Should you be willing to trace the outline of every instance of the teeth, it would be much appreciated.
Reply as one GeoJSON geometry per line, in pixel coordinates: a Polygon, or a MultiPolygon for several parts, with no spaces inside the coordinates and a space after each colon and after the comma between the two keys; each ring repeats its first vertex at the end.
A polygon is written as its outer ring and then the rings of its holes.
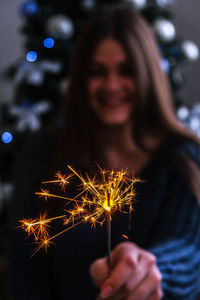
{"type": "Polygon", "coordinates": [[[119,103],[124,101],[124,99],[109,99],[106,101],[112,104],[119,103]]]}
{"type": "Polygon", "coordinates": [[[107,105],[116,106],[124,102],[122,101],[107,101],[105,104],[107,105]]]}
{"type": "Polygon", "coordinates": [[[125,99],[120,99],[122,98],[118,99],[99,99],[100,102],[106,104],[115,105],[125,102],[125,99]]]}

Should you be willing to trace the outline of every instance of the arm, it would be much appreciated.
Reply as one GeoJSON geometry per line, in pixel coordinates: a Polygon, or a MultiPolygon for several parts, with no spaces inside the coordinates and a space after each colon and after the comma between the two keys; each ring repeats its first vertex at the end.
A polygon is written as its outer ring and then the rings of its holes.
{"type": "MultiPolygon", "coordinates": [[[[197,204],[193,204],[193,209],[190,207],[189,211],[190,215],[186,218],[184,223],[181,224],[182,226],[181,234],[179,236],[169,240],[156,245],[149,250],[156,256],[157,260],[157,265],[162,274],[163,278],[163,282],[162,286],[164,293],[166,299],[177,299],[184,300],[195,299],[200,291],[199,279],[200,275],[200,219],[199,208],[197,204]]],[[[191,204],[192,207],[192,201],[191,204]]]]}
{"type": "Polygon", "coordinates": [[[189,300],[195,300],[199,291],[200,263],[200,216],[198,212],[199,209],[195,204],[193,213],[182,228],[183,237],[172,239],[156,245],[147,251],[138,247],[133,243],[122,243],[113,250],[111,258],[111,264],[112,270],[110,278],[107,278],[108,270],[107,259],[105,258],[95,261],[91,268],[91,275],[96,286],[101,289],[101,297],[106,299],[105,295],[114,295],[110,299],[124,299],[128,300],[135,299],[154,299],[160,299],[163,293],[164,299],[189,300]]]}
{"type": "MultiPolygon", "coordinates": [[[[105,281],[106,267],[105,269],[106,258],[104,262],[105,264],[101,266],[104,271],[100,271],[95,268],[100,266],[98,261],[95,262],[91,269],[92,278],[99,288],[103,289],[106,283],[113,282],[114,288],[113,292],[115,296],[107,299],[120,299],[120,292],[127,289],[127,283],[129,282],[130,272],[134,275],[132,290],[125,294],[122,299],[152,299],[160,299],[160,288],[162,285],[163,299],[190,300],[194,300],[200,291],[199,285],[200,271],[200,210],[197,201],[185,180],[182,176],[176,172],[170,172],[169,177],[170,179],[167,185],[165,185],[162,194],[163,198],[158,213],[159,217],[157,222],[154,226],[154,232],[152,236],[152,244],[145,251],[150,255],[154,255],[156,259],[151,268],[147,263],[145,268],[138,259],[136,264],[132,265],[132,272],[129,266],[125,263],[123,265],[127,272],[124,278],[119,279],[120,284],[116,287],[115,285],[118,280],[112,278],[115,266],[111,273],[111,277],[105,281]],[[154,289],[156,294],[146,297],[145,293],[152,291],[152,287],[147,284],[144,279],[147,273],[151,278],[151,282],[154,282],[154,289]],[[138,279],[136,275],[142,272],[144,276],[139,278],[142,292],[144,296],[138,296],[136,292],[137,288],[135,285],[138,279]],[[159,277],[159,271],[162,276],[162,284],[158,285],[159,277]],[[101,277],[97,278],[99,273],[101,277]]],[[[132,243],[131,252],[139,251],[146,261],[148,262],[151,256],[144,255],[144,249],[137,250],[136,245],[132,243]]],[[[117,264],[124,261],[124,257],[128,254],[122,251],[117,264]]],[[[120,278],[122,273],[118,272],[120,278]]]]}

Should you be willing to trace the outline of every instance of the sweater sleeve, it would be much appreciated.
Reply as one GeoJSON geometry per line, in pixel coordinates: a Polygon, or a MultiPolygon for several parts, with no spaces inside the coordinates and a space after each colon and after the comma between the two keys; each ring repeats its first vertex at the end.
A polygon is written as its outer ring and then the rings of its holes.
{"type": "Polygon", "coordinates": [[[155,242],[153,247],[149,249],[157,258],[157,265],[162,274],[162,286],[164,294],[164,299],[189,300],[195,300],[200,291],[200,209],[197,200],[188,185],[186,181],[178,172],[174,172],[170,177],[168,188],[165,207],[165,211],[160,219],[158,234],[157,243],[155,242]]]}

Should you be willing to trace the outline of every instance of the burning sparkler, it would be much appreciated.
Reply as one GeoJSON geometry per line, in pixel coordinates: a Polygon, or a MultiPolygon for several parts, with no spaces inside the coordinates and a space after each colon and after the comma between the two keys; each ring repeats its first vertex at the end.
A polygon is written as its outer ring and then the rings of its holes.
{"type": "Polygon", "coordinates": [[[29,235],[33,235],[38,246],[38,247],[34,253],[43,247],[47,250],[48,246],[54,238],[82,223],[86,222],[90,222],[93,227],[98,223],[103,224],[106,219],[107,223],[107,237],[108,259],[108,263],[110,266],[111,240],[111,226],[112,214],[118,211],[121,212],[125,212],[123,208],[127,207],[130,215],[133,209],[133,201],[135,198],[135,191],[134,186],[136,182],[141,181],[136,178],[129,178],[126,173],[126,171],[120,171],[116,172],[112,171],[104,171],[100,168],[102,179],[100,183],[96,178],[91,179],[87,174],[86,179],[78,173],[70,166],[68,167],[72,173],[68,176],[63,176],[60,172],[56,174],[56,180],[42,182],[45,183],[58,183],[63,191],[64,191],[69,178],[70,178],[74,175],[80,179],[82,187],[80,192],[76,197],[72,198],[51,194],[47,190],[43,189],[35,194],[45,198],[46,201],[48,197],[53,197],[67,200],[66,201],[66,206],[70,203],[74,204],[73,208],[69,210],[65,209],[65,214],[53,218],[47,219],[46,214],[42,215],[37,219],[32,220],[30,219],[24,219],[20,221],[22,227],[29,235]],[[48,231],[51,222],[57,219],[63,219],[63,225],[68,227],[50,238],[48,231]]]}

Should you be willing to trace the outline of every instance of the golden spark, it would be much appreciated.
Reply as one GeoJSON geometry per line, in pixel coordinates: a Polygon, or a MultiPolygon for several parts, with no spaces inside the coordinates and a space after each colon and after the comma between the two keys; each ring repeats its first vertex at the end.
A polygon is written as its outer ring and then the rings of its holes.
{"type": "Polygon", "coordinates": [[[35,194],[45,198],[45,202],[50,197],[58,198],[67,200],[66,205],[72,202],[73,206],[70,210],[64,209],[65,214],[52,218],[47,218],[46,214],[42,215],[36,219],[22,219],[20,222],[22,227],[28,235],[32,234],[38,247],[34,253],[34,254],[41,248],[45,248],[46,251],[54,238],[82,223],[87,222],[91,223],[91,227],[95,227],[97,223],[103,224],[106,219],[107,221],[107,227],[110,227],[112,216],[117,211],[126,213],[128,208],[130,215],[133,209],[133,202],[135,198],[135,191],[134,187],[135,183],[141,181],[140,179],[128,177],[126,171],[122,170],[117,172],[113,171],[105,171],[100,168],[101,180],[97,180],[96,178],[91,178],[87,175],[84,177],[73,169],[70,165],[68,167],[72,173],[68,176],[62,175],[60,172],[56,173],[56,180],[42,182],[45,184],[54,183],[58,183],[62,190],[64,191],[69,178],[70,178],[74,175],[80,179],[81,183],[81,192],[76,197],[72,198],[51,194],[48,190],[43,189],[35,194]],[[63,226],[68,226],[60,232],[50,237],[48,230],[52,221],[57,219],[63,219],[63,226]]]}
{"type": "Polygon", "coordinates": [[[48,219],[47,218],[47,214],[45,213],[42,215],[41,213],[38,219],[23,219],[19,221],[21,224],[21,226],[28,234],[29,235],[33,234],[35,241],[42,240],[46,240],[50,237],[49,236],[48,230],[50,226],[49,224],[51,221],[65,217],[65,215],[55,217],[48,219]]]}
{"type": "MultiPolygon", "coordinates": [[[[116,172],[112,171],[110,172],[101,170],[102,179],[100,184],[96,179],[90,179],[88,175],[85,180],[81,174],[80,176],[70,165],[69,169],[81,180],[84,193],[84,196],[82,196],[82,203],[85,204],[84,217],[87,217],[87,221],[94,222],[94,220],[99,222],[104,221],[107,213],[109,212],[110,216],[115,212],[118,211],[122,212],[122,209],[126,206],[128,206],[130,212],[132,211],[132,207],[135,196],[134,184],[140,180],[136,178],[130,178],[126,175],[126,171],[120,171],[116,172]]],[[[73,213],[77,216],[77,212],[74,209],[73,213]]]]}
{"type": "Polygon", "coordinates": [[[122,233],[122,237],[126,238],[124,239],[129,239],[129,237],[127,235],[123,234],[122,233]]]}
{"type": "Polygon", "coordinates": [[[74,175],[72,174],[67,175],[69,176],[63,175],[60,173],[62,172],[57,172],[55,175],[56,180],[48,181],[41,182],[44,184],[49,183],[58,183],[60,186],[62,191],[65,191],[65,188],[66,184],[70,183],[69,182],[68,180],[74,175]]]}

